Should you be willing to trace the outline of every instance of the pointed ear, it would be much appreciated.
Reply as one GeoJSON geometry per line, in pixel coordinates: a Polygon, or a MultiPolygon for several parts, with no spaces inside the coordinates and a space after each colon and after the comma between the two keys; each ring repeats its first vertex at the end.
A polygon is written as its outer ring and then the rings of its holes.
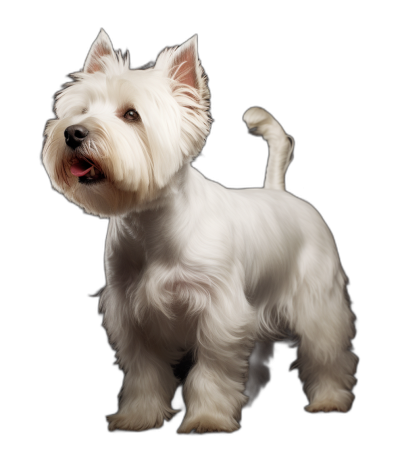
{"type": "Polygon", "coordinates": [[[108,55],[115,57],[115,54],[110,38],[102,28],[96,39],[92,45],[85,62],[84,66],[83,71],[87,73],[92,73],[103,70],[103,64],[101,60],[102,57],[108,55]]]}
{"type": "Polygon", "coordinates": [[[165,49],[159,56],[156,63],[156,68],[161,68],[167,71],[169,77],[182,84],[192,87],[201,92],[204,86],[204,82],[206,78],[198,57],[197,39],[197,35],[194,36],[181,45],[176,47],[165,49]]]}

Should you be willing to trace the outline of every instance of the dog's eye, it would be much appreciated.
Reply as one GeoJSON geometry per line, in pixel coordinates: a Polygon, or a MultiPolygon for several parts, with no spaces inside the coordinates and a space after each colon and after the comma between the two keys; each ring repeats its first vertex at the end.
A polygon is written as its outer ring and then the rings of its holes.
{"type": "Polygon", "coordinates": [[[124,118],[129,121],[136,121],[140,119],[140,117],[136,110],[132,109],[130,109],[125,113],[124,118]]]}
{"type": "Polygon", "coordinates": [[[87,108],[83,108],[81,112],[82,114],[86,114],[88,111],[88,109],[87,108]]]}

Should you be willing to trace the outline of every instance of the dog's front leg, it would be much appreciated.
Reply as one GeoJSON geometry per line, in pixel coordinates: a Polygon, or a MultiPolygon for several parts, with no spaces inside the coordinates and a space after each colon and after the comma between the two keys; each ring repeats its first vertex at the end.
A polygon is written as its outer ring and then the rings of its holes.
{"type": "Polygon", "coordinates": [[[162,351],[150,346],[143,336],[143,332],[132,327],[127,326],[121,329],[118,336],[114,334],[110,335],[110,328],[107,327],[111,342],[115,344],[116,354],[119,363],[124,372],[124,381],[119,397],[119,409],[117,413],[107,417],[109,424],[109,430],[121,429],[138,431],[153,428],[157,428],[163,425],[164,420],[168,420],[177,412],[171,408],[171,401],[177,388],[177,382],[167,356],[162,351]]]}
{"type": "Polygon", "coordinates": [[[129,306],[126,302],[126,296],[119,292],[115,288],[107,287],[102,296],[102,305],[105,312],[104,319],[104,325],[117,354],[118,361],[125,374],[124,381],[120,396],[119,412],[114,415],[108,417],[110,431],[121,429],[129,431],[141,431],[162,426],[164,419],[168,420],[176,412],[171,409],[171,400],[174,394],[178,381],[174,375],[171,364],[176,359],[171,351],[166,351],[159,342],[149,341],[147,330],[133,322],[129,315],[129,306]]]}
{"type": "Polygon", "coordinates": [[[241,416],[241,410],[248,398],[244,395],[245,383],[247,377],[248,361],[253,335],[253,312],[244,297],[231,302],[224,301],[212,306],[209,311],[203,313],[199,321],[198,338],[195,357],[196,361],[185,382],[183,392],[187,409],[185,417],[178,431],[180,433],[189,433],[193,430],[200,433],[207,432],[231,432],[238,429],[241,416]]]}

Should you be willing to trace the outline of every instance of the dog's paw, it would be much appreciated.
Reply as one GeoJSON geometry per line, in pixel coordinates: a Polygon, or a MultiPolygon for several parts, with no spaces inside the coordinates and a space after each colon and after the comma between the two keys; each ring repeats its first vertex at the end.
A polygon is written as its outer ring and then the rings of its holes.
{"type": "Polygon", "coordinates": [[[331,411],[345,412],[349,411],[351,407],[354,400],[354,395],[352,392],[345,390],[336,390],[331,393],[327,394],[322,394],[319,396],[317,396],[312,399],[310,404],[305,407],[306,411],[315,413],[316,412],[333,412],[331,411]]]}
{"type": "Polygon", "coordinates": [[[170,409],[163,412],[153,413],[148,413],[144,412],[140,413],[135,413],[123,411],[107,416],[108,426],[109,431],[119,430],[134,431],[141,431],[155,428],[159,428],[164,424],[164,420],[168,421],[180,410],[174,410],[170,409]]]}
{"type": "Polygon", "coordinates": [[[128,415],[121,413],[115,413],[117,414],[108,415],[106,418],[108,422],[108,427],[109,431],[119,430],[136,431],[141,431],[149,429],[161,427],[163,423],[163,419],[158,419],[154,421],[146,421],[139,419],[139,420],[134,416],[128,415]]]}
{"type": "Polygon", "coordinates": [[[233,419],[224,419],[224,420],[209,416],[202,416],[200,417],[184,419],[182,423],[177,432],[180,433],[189,433],[193,431],[197,433],[218,432],[233,432],[239,429],[240,427],[239,423],[233,419]]]}
{"type": "Polygon", "coordinates": [[[347,412],[350,408],[351,407],[345,404],[333,401],[330,401],[326,400],[326,401],[313,402],[305,407],[306,411],[314,413],[319,412],[332,412],[330,411],[347,412]]]}

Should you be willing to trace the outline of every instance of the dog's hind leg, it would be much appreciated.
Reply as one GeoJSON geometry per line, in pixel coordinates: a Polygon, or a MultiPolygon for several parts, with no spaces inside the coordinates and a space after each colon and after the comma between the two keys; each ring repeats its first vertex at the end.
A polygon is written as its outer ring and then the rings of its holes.
{"type": "Polygon", "coordinates": [[[270,372],[269,368],[266,364],[273,355],[273,342],[266,339],[256,343],[253,351],[249,359],[249,371],[248,378],[246,385],[245,395],[249,397],[247,406],[250,406],[258,396],[262,388],[266,386],[270,379],[270,372]]]}
{"type": "Polygon", "coordinates": [[[350,308],[346,287],[346,279],[344,273],[340,272],[332,282],[331,287],[324,292],[319,294],[317,289],[304,286],[296,299],[295,326],[295,331],[299,338],[298,358],[291,368],[298,368],[300,378],[304,384],[304,390],[309,400],[309,404],[305,409],[310,412],[325,411],[348,411],[351,407],[354,397],[352,389],[356,382],[354,375],[356,371],[358,360],[357,356],[351,351],[351,340],[355,334],[354,322],[355,317],[350,308]]]}

